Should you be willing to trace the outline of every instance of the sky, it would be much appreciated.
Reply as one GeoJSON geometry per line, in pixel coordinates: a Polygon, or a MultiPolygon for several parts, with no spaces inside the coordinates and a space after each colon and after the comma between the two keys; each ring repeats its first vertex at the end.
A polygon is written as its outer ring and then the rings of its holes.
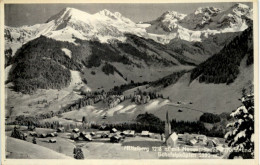
{"type": "MultiPolygon", "coordinates": [[[[52,16],[60,12],[63,8],[70,7],[78,9],[86,12],[90,14],[96,13],[104,9],[106,9],[112,12],[120,12],[123,16],[128,18],[135,22],[155,20],[157,18],[167,11],[176,11],[184,14],[188,14],[193,12],[199,7],[204,7],[211,6],[223,9],[224,10],[229,8],[235,4],[234,2],[225,3],[222,2],[218,3],[182,3],[160,4],[114,4],[77,4],[5,4],[5,25],[16,27],[26,25],[32,25],[45,22],[52,16]]],[[[252,7],[252,3],[242,3],[252,7]]]]}

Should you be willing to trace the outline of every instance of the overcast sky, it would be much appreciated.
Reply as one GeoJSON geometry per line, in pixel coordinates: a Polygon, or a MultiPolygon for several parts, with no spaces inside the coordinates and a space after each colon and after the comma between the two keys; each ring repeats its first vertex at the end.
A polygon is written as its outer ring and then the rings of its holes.
{"type": "MultiPolygon", "coordinates": [[[[194,12],[198,7],[202,7],[211,6],[223,9],[227,9],[236,3],[221,3],[188,3],[156,4],[15,4],[5,5],[5,25],[12,26],[33,25],[39,23],[43,23],[47,21],[51,16],[56,14],[66,7],[70,7],[78,9],[84,11],[88,13],[93,14],[100,11],[104,9],[110,10],[112,12],[120,12],[124,16],[131,19],[134,22],[154,20],[161,15],[166,11],[175,11],[186,14],[194,12]]],[[[252,3],[243,3],[251,7],[252,7],[252,3]]]]}

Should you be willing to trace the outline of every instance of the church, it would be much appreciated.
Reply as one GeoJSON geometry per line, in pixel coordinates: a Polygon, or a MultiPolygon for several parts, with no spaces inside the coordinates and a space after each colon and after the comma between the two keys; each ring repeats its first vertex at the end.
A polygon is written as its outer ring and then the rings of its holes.
{"type": "Polygon", "coordinates": [[[172,147],[177,147],[178,139],[178,135],[174,132],[175,133],[171,133],[171,123],[170,123],[168,111],[167,111],[166,115],[165,130],[165,137],[166,141],[165,142],[167,146],[172,147]]]}

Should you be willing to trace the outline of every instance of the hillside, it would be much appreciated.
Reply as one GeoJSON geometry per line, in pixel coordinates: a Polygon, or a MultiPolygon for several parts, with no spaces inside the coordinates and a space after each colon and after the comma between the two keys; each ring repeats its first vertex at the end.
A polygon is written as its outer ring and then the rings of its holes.
{"type": "Polygon", "coordinates": [[[192,81],[197,78],[199,79],[199,82],[214,83],[218,84],[219,83],[225,83],[229,84],[233,82],[236,78],[240,70],[239,69],[240,64],[243,58],[247,56],[247,65],[249,65],[253,63],[253,44],[252,40],[253,34],[252,27],[250,27],[247,29],[240,35],[235,38],[228,44],[218,53],[213,56],[192,70],[191,75],[191,81],[192,81]]]}
{"type": "Polygon", "coordinates": [[[202,37],[201,42],[189,42],[185,40],[179,39],[172,39],[167,45],[167,47],[175,52],[184,56],[192,59],[198,63],[198,64],[206,60],[213,55],[219,52],[224,46],[230,42],[237,36],[241,34],[241,32],[229,32],[227,33],[223,33],[202,37]]]}
{"type": "Polygon", "coordinates": [[[36,145],[32,143],[6,136],[6,144],[7,157],[11,159],[40,159],[38,158],[45,159],[71,159],[73,158],[64,155],[55,151],[42,146],[36,145]]]}
{"type": "Polygon", "coordinates": [[[9,73],[7,82],[14,82],[13,90],[25,93],[31,93],[38,89],[61,89],[68,86],[71,80],[71,71],[78,71],[83,82],[96,89],[106,86],[105,90],[111,88],[115,85],[121,84],[132,81],[155,80],[160,77],[167,75],[171,69],[178,70],[192,68],[194,64],[191,59],[183,57],[166,48],[165,46],[158,43],[154,44],[154,42],[129,34],[126,43],[116,42],[108,44],[95,41],[85,41],[77,39],[76,41],[77,45],[67,42],[58,41],[42,36],[27,43],[23,47],[17,51],[15,55],[11,60],[10,64],[12,67],[9,73]],[[100,86],[93,85],[103,73],[104,80],[109,76],[112,76],[114,80],[109,81],[111,85],[107,86],[107,81],[100,81],[100,86]],[[141,75],[136,75],[132,70],[137,70],[141,75]]]}

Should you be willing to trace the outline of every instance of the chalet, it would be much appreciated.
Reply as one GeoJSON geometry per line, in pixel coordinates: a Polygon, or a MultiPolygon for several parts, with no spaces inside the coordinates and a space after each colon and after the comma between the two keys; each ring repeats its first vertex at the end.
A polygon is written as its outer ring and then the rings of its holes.
{"type": "Polygon", "coordinates": [[[27,138],[27,134],[25,133],[23,133],[23,135],[26,139],[27,138]]]}
{"type": "Polygon", "coordinates": [[[101,136],[101,138],[108,138],[109,136],[109,134],[107,133],[102,133],[101,136]]]}
{"type": "Polygon", "coordinates": [[[149,131],[142,131],[141,134],[142,137],[149,137],[149,131]]]}
{"type": "Polygon", "coordinates": [[[215,146],[219,145],[220,142],[219,141],[217,138],[213,138],[215,139],[212,139],[212,143],[213,142],[215,146]]]}
{"type": "Polygon", "coordinates": [[[54,139],[50,139],[49,142],[50,143],[56,143],[56,139],[52,138],[54,139]]]}
{"type": "Polygon", "coordinates": [[[44,133],[42,133],[41,135],[40,133],[40,138],[46,138],[48,136],[44,133]]]}
{"type": "Polygon", "coordinates": [[[207,137],[204,135],[198,135],[197,138],[198,142],[205,143],[205,145],[207,141],[207,137]]]}
{"type": "Polygon", "coordinates": [[[105,130],[106,129],[106,125],[101,125],[99,129],[101,130],[105,130]]]}
{"type": "Polygon", "coordinates": [[[75,134],[71,134],[70,139],[74,140],[78,140],[79,139],[79,135],[74,133],[75,134]]]}
{"type": "Polygon", "coordinates": [[[57,130],[57,132],[64,132],[64,127],[59,127],[57,130]]]}
{"type": "Polygon", "coordinates": [[[116,133],[117,131],[118,130],[114,128],[112,129],[111,129],[110,133],[116,133]]]}
{"type": "Polygon", "coordinates": [[[48,133],[47,136],[50,137],[55,137],[55,134],[53,133],[48,133]]]}
{"type": "Polygon", "coordinates": [[[112,136],[110,139],[110,142],[117,143],[119,143],[121,139],[121,137],[117,135],[114,135],[116,136],[112,136]]]}
{"type": "Polygon", "coordinates": [[[194,146],[197,142],[197,140],[196,139],[192,139],[188,141],[188,145],[194,146]]]}
{"type": "Polygon", "coordinates": [[[206,146],[210,148],[216,147],[216,146],[212,140],[208,140],[206,146]]]}
{"type": "Polygon", "coordinates": [[[77,128],[76,128],[72,130],[74,133],[79,133],[79,129],[77,128]]]}
{"type": "Polygon", "coordinates": [[[121,132],[120,136],[121,135],[124,136],[128,136],[127,135],[129,132],[129,130],[128,130],[121,132]]]}
{"type": "Polygon", "coordinates": [[[80,132],[80,136],[83,137],[87,134],[85,131],[81,131],[83,132],[80,132]]]}
{"type": "Polygon", "coordinates": [[[35,132],[30,132],[30,136],[37,137],[37,133],[35,132]]]}
{"type": "Polygon", "coordinates": [[[87,134],[83,136],[83,139],[87,141],[92,141],[92,137],[88,134],[87,134]]]}
{"type": "Polygon", "coordinates": [[[129,137],[134,137],[135,135],[135,131],[134,130],[130,130],[128,134],[126,135],[129,137]]]}

